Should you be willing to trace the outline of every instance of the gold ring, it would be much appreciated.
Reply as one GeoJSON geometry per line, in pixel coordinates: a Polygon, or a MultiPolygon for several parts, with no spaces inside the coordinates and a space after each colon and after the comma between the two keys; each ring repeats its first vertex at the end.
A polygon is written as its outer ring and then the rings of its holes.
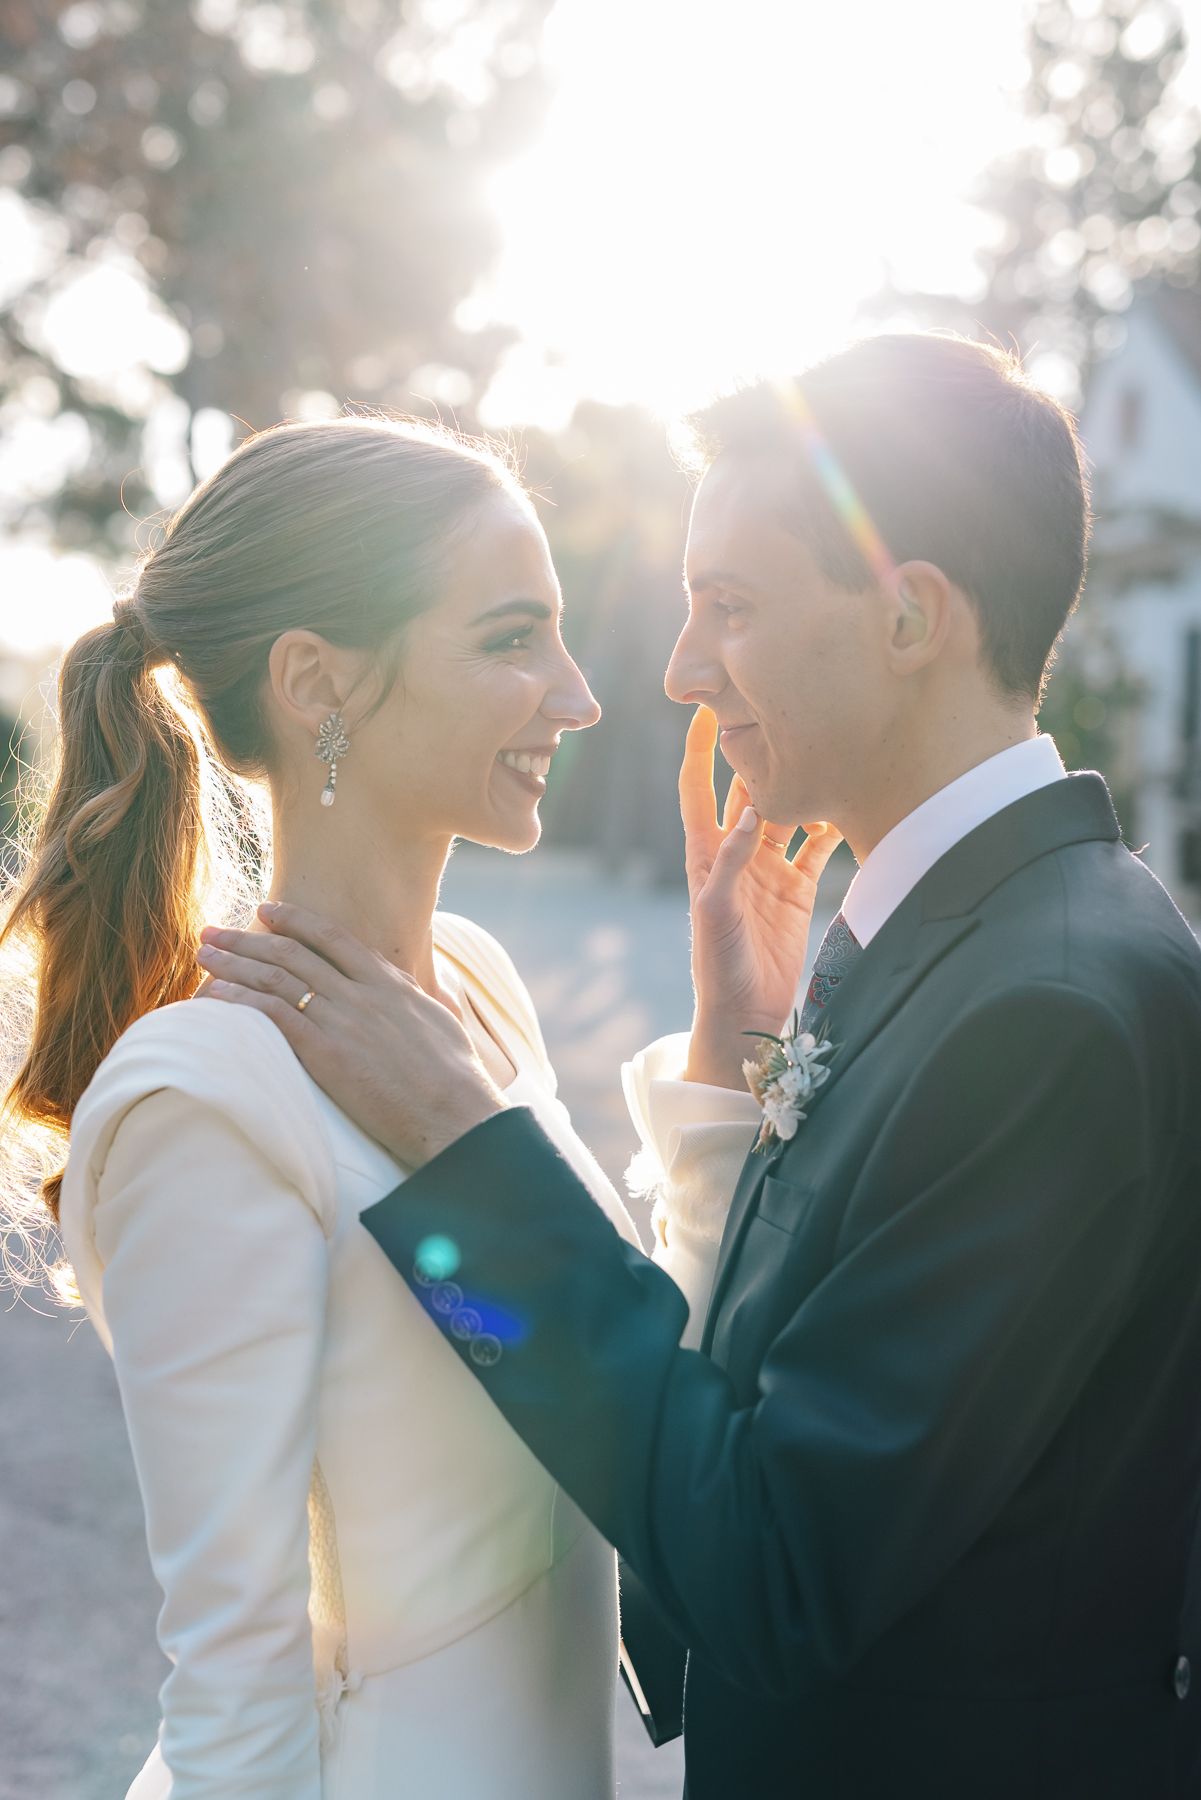
{"type": "Polygon", "coordinates": [[[776,841],[765,835],[763,842],[784,853],[787,851],[789,840],[782,842],[776,841]]]}
{"type": "Polygon", "coordinates": [[[296,1003],[296,1007],[298,1011],[303,1012],[315,996],[315,990],[308,990],[296,1003]]]}

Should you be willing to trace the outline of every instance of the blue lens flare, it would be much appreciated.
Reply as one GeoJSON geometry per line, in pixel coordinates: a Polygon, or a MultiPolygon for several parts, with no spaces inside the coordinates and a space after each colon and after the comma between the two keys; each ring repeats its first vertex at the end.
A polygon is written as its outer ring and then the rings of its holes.
{"type": "Polygon", "coordinates": [[[455,1274],[461,1263],[461,1253],[456,1243],[450,1237],[443,1235],[434,1235],[424,1238],[416,1249],[415,1260],[418,1271],[430,1281],[445,1281],[455,1274]]]}

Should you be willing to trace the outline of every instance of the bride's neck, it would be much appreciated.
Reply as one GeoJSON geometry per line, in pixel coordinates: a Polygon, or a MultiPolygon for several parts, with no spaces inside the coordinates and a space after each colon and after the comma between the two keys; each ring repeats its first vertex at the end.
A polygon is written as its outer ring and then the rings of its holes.
{"type": "Polygon", "coordinates": [[[269,899],[289,901],[335,920],[373,950],[413,976],[429,994],[439,993],[433,958],[432,921],[450,842],[432,840],[399,845],[381,842],[371,831],[355,829],[349,815],[335,822],[326,812],[313,823],[282,815],[276,809],[273,831],[274,866],[269,899]]]}

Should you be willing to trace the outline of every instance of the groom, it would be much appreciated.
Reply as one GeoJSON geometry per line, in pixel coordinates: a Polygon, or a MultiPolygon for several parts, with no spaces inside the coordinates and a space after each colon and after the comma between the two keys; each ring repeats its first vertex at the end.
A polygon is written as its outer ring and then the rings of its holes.
{"type": "MultiPolygon", "coordinates": [[[[691,608],[667,677],[673,698],[711,708],[754,808],[692,890],[704,957],[687,1077],[716,1089],[743,1088],[744,1032],[784,1021],[763,982],[772,947],[740,908],[741,872],[801,819],[829,818],[847,837],[861,868],[820,954],[801,1024],[825,1042],[828,1075],[793,1131],[748,1157],[729,1214],[701,1352],[680,1349],[685,1305],[669,1278],[621,1242],[525,1108],[506,1108],[439,1007],[341,942],[334,959],[361,975],[362,1008],[320,1071],[337,1100],[416,1173],[362,1219],[509,1422],[626,1558],[668,1633],[688,1648],[685,1730],[689,1800],[1170,1800],[1201,1783],[1201,1567],[1190,1575],[1201,1487],[1201,952],[1168,896],[1123,843],[1099,777],[1069,776],[1034,721],[1048,660],[1082,581],[1087,521],[1079,452],[1069,419],[997,351],[947,337],[868,339],[781,390],[756,388],[716,404],[698,422],[703,464],[686,556],[691,608]]],[[[280,907],[273,930],[330,949],[308,916],[280,907]]],[[[296,1014],[280,1020],[305,1060],[316,1040],[296,1014]]],[[[711,802],[691,788],[692,830],[711,802]]]]}

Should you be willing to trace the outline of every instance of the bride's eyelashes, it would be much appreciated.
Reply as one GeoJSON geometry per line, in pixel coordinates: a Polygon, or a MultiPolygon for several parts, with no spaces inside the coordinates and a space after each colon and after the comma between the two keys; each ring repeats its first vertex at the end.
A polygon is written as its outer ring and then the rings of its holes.
{"type": "Polygon", "coordinates": [[[486,644],[484,648],[487,653],[500,653],[526,648],[535,628],[532,624],[507,633],[502,637],[486,644]]]}

